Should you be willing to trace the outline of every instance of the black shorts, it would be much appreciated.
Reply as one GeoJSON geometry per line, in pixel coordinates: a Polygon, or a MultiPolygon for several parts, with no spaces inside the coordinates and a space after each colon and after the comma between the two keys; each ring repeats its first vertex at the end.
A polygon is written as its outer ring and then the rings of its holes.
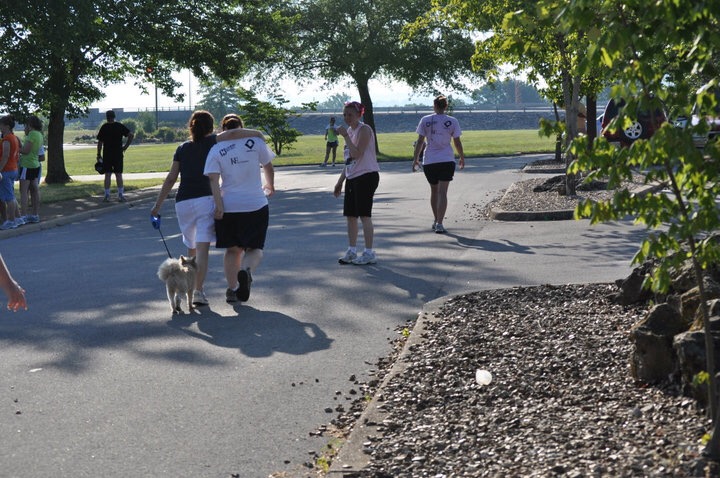
{"type": "Polygon", "coordinates": [[[40,168],[32,168],[20,167],[18,173],[18,179],[22,180],[26,180],[33,181],[39,178],[40,168]]]}
{"type": "Polygon", "coordinates": [[[337,148],[338,146],[338,141],[330,142],[328,141],[326,144],[328,148],[337,148]]]}
{"type": "Polygon", "coordinates": [[[123,155],[121,154],[119,155],[113,154],[103,156],[103,173],[123,173],[123,155]]]}
{"type": "Polygon", "coordinates": [[[437,185],[441,181],[452,181],[454,176],[456,165],[455,161],[447,161],[445,162],[428,164],[423,166],[423,170],[428,183],[432,185],[437,185]]]}
{"type": "Polygon", "coordinates": [[[374,194],[379,184],[379,172],[371,172],[352,179],[346,180],[344,202],[343,215],[350,217],[372,217],[372,212],[373,200],[374,194]]]}
{"type": "Polygon", "coordinates": [[[244,212],[224,213],[222,220],[215,219],[216,247],[225,249],[232,247],[237,247],[249,249],[263,249],[265,243],[267,231],[269,223],[269,208],[267,205],[258,210],[250,212],[244,212]]]}

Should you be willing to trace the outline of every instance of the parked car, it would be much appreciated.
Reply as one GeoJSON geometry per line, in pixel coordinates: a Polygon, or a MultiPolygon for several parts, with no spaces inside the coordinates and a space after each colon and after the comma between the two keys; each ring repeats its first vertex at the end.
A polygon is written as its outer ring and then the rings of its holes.
{"type": "Polygon", "coordinates": [[[626,104],[624,100],[617,102],[612,98],[606,106],[602,116],[602,134],[609,142],[618,143],[623,147],[627,147],[637,140],[650,138],[661,125],[667,121],[667,117],[662,108],[657,108],[654,112],[649,111],[625,112],[626,116],[631,119],[632,123],[629,127],[622,129],[611,129],[607,127],[618,115],[620,108],[623,108],[626,104]]]}
{"type": "Polygon", "coordinates": [[[715,99],[715,105],[712,114],[701,116],[698,111],[698,106],[694,105],[689,122],[687,117],[680,117],[675,121],[675,125],[680,128],[697,127],[701,122],[705,121],[708,129],[706,133],[702,134],[693,132],[693,142],[696,147],[703,148],[711,141],[715,141],[720,135],[720,90],[714,91],[715,99]]]}

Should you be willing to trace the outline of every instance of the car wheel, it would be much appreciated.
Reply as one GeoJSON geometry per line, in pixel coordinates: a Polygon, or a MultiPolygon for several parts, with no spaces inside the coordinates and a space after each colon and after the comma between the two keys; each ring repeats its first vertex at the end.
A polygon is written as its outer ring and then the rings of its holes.
{"type": "Polygon", "coordinates": [[[641,123],[637,121],[634,121],[631,126],[624,130],[624,134],[628,140],[633,141],[637,140],[637,139],[641,138],[643,132],[643,128],[641,123]]]}

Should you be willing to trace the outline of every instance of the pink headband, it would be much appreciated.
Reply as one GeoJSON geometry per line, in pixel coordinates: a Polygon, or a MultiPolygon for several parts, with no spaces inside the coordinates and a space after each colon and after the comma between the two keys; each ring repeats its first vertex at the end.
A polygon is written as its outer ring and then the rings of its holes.
{"type": "Polygon", "coordinates": [[[344,107],[351,107],[355,109],[360,115],[361,116],[363,115],[365,110],[364,106],[361,103],[354,101],[350,102],[346,102],[344,107]]]}

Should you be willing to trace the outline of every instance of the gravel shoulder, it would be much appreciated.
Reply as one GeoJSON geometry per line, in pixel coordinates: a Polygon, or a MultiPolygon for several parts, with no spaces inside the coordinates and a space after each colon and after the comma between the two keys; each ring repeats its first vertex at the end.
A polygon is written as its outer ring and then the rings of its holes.
{"type": "MultiPolygon", "coordinates": [[[[333,423],[350,444],[335,457],[330,472],[332,476],[361,477],[453,477],[548,476],[587,477],[621,476],[684,477],[720,476],[717,465],[704,460],[702,439],[711,424],[692,398],[684,397],[675,385],[653,386],[634,382],[629,371],[630,344],[627,332],[647,312],[648,304],[626,307],[615,304],[612,299],[618,290],[615,284],[589,284],[581,285],[550,285],[481,291],[430,303],[418,320],[406,344],[407,331],[399,330],[395,353],[378,361],[375,381],[363,385],[364,394],[375,395],[368,408],[361,400],[333,423]],[[483,386],[475,379],[478,369],[492,373],[492,383],[483,386]]],[[[583,196],[568,198],[553,192],[535,193],[531,192],[544,178],[518,182],[487,206],[487,217],[493,208],[553,210],[559,207],[572,210],[583,196]]],[[[613,193],[598,191],[586,193],[600,197],[613,193]]]]}
{"type": "Polygon", "coordinates": [[[377,477],[540,476],[641,476],[686,477],[715,476],[702,456],[702,438],[710,424],[693,399],[681,395],[676,386],[652,387],[633,381],[629,373],[630,344],[627,331],[646,313],[646,306],[621,307],[611,301],[618,288],[613,284],[589,284],[585,285],[543,286],[483,291],[452,298],[422,316],[413,333],[415,338],[406,348],[375,398],[375,413],[362,417],[351,440],[361,441],[366,466],[357,466],[358,457],[340,456],[334,468],[345,476],[377,477]],[[493,376],[491,384],[483,386],[476,381],[476,370],[488,370],[493,376]]]}

